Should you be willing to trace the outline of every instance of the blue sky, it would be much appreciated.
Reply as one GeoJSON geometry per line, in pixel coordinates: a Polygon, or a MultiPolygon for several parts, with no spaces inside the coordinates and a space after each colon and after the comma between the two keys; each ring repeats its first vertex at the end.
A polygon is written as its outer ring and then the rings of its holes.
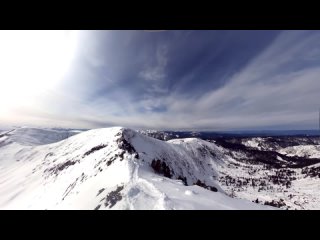
{"type": "MultiPolygon", "coordinates": [[[[34,96],[28,96],[34,100],[28,104],[22,100],[0,115],[0,125],[31,125],[92,128],[114,126],[123,126],[136,128],[209,130],[296,129],[315,129],[318,125],[320,78],[320,31],[182,31],[81,31],[78,35],[76,50],[67,70],[59,82],[52,87],[43,89],[39,88],[34,96]]],[[[2,85],[9,81],[2,77],[2,85]]],[[[46,76],[41,81],[46,82],[46,76]]]]}

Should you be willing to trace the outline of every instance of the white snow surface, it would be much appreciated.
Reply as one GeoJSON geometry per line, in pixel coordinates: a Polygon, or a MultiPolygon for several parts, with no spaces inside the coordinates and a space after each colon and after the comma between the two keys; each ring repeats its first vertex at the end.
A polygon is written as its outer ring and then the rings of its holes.
{"type": "Polygon", "coordinates": [[[31,146],[53,143],[57,142],[79,133],[79,131],[69,130],[60,130],[48,129],[32,128],[26,127],[22,127],[20,128],[19,128],[4,132],[0,133],[0,147],[5,144],[12,143],[18,143],[22,145],[31,146]]]}
{"type": "Polygon", "coordinates": [[[256,138],[250,138],[252,139],[242,141],[242,144],[248,147],[255,148],[259,150],[261,150],[265,149],[263,145],[264,141],[264,139],[259,137],[254,137],[256,138]]]}
{"type": "Polygon", "coordinates": [[[301,145],[297,146],[287,147],[279,150],[278,152],[285,155],[290,156],[294,156],[312,158],[320,158],[320,145],[301,145]]]}
{"type": "Polygon", "coordinates": [[[219,174],[216,169],[224,167],[226,159],[221,148],[212,143],[193,138],[189,139],[182,139],[165,142],[142,135],[130,129],[118,127],[85,131],[60,141],[60,135],[51,135],[37,129],[18,129],[4,135],[0,138],[0,209],[165,209],[275,209],[275,208],[254,203],[248,200],[231,198],[222,190],[217,180],[219,174]],[[156,160],[163,162],[171,169],[171,179],[155,172],[151,165],[156,160]],[[218,193],[199,186],[193,185],[198,181],[218,189],[218,193]],[[179,176],[185,178],[188,187],[182,181],[178,180],[179,176]],[[50,143],[55,140],[59,142],[50,143]]]}

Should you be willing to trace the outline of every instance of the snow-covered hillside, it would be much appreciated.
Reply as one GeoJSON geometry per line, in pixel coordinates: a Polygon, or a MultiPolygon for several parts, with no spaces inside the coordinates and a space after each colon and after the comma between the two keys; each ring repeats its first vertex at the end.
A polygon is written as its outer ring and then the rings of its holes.
{"type": "Polygon", "coordinates": [[[19,128],[4,132],[0,133],[0,146],[6,144],[12,143],[16,143],[27,146],[47,144],[57,142],[79,133],[79,131],[67,130],[42,129],[38,128],[20,127],[22,128],[19,128]]]}
{"type": "Polygon", "coordinates": [[[150,130],[137,130],[138,133],[151,137],[161,140],[167,141],[174,138],[178,138],[180,136],[177,134],[175,134],[168,132],[154,130],[148,129],[150,130]]]}
{"type": "Polygon", "coordinates": [[[232,198],[226,194],[219,184],[219,168],[225,168],[229,157],[224,154],[224,149],[212,143],[197,139],[172,140],[167,142],[158,140],[138,133],[132,130],[118,127],[113,128],[90,130],[51,144],[43,145],[35,145],[51,142],[53,138],[47,139],[41,131],[28,130],[25,138],[21,137],[15,138],[17,131],[24,131],[19,129],[1,136],[0,141],[5,144],[0,145],[0,209],[6,209],[273,209],[272,207],[255,204],[248,200],[232,198]]]}
{"type": "Polygon", "coordinates": [[[298,145],[300,146],[295,146],[284,148],[279,150],[279,153],[281,153],[288,156],[295,156],[313,158],[320,158],[320,145],[298,145]]]}
{"type": "Polygon", "coordinates": [[[224,155],[229,157],[226,165],[216,169],[220,174],[219,181],[221,186],[229,195],[237,198],[248,199],[261,204],[266,204],[279,207],[283,209],[320,209],[320,173],[318,147],[317,143],[320,137],[304,138],[306,137],[284,137],[280,138],[274,137],[269,138],[219,139],[213,141],[219,146],[224,148],[224,155]]]}
{"type": "Polygon", "coordinates": [[[254,137],[250,138],[246,137],[241,139],[241,144],[245,145],[246,147],[250,147],[259,150],[264,150],[262,151],[268,150],[277,151],[281,153],[285,153],[286,152],[282,149],[288,148],[289,151],[291,147],[295,147],[296,145],[299,149],[308,148],[307,146],[309,146],[320,145],[320,137],[318,136],[303,137],[299,136],[283,136],[279,137],[254,137]]]}

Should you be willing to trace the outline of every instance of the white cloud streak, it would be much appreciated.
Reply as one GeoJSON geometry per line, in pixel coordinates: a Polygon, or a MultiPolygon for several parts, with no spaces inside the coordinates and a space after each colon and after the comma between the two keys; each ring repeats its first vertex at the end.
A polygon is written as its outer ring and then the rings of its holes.
{"type": "MultiPolygon", "coordinates": [[[[41,104],[35,103],[30,108],[18,109],[7,116],[0,116],[0,123],[9,121],[15,124],[30,121],[45,125],[60,125],[64,127],[85,127],[92,128],[113,125],[143,128],[174,129],[204,129],[221,130],[262,128],[266,127],[297,128],[303,129],[316,128],[317,124],[317,112],[319,107],[320,77],[320,32],[311,33],[300,31],[286,31],[281,34],[271,45],[239,72],[232,76],[222,87],[205,92],[202,96],[190,98],[180,93],[170,92],[162,86],[162,82],[167,76],[166,69],[168,65],[168,48],[163,45],[157,48],[154,65],[147,64],[137,75],[150,84],[149,90],[145,93],[145,98],[134,103],[126,93],[118,93],[117,99],[106,96],[102,96],[90,102],[82,99],[82,94],[73,98],[66,92],[59,95],[46,96],[41,99],[41,104]],[[152,109],[162,106],[166,107],[166,112],[153,112],[152,109]],[[54,110],[48,110],[48,106],[53,106],[54,110]],[[138,110],[145,108],[146,112],[138,110]],[[153,97],[156,92],[159,96],[153,97]]],[[[94,66],[95,61],[90,60],[94,66]]],[[[105,63],[99,62],[99,66],[105,63]]]]}

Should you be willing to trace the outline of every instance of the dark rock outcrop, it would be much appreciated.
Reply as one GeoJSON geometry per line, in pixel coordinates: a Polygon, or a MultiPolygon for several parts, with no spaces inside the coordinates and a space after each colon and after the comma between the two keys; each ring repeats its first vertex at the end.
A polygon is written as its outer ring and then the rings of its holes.
{"type": "Polygon", "coordinates": [[[164,175],[165,177],[172,178],[173,175],[172,174],[170,169],[167,164],[163,161],[159,160],[160,159],[156,160],[154,160],[156,159],[152,160],[151,166],[154,170],[156,173],[164,175]]]}

